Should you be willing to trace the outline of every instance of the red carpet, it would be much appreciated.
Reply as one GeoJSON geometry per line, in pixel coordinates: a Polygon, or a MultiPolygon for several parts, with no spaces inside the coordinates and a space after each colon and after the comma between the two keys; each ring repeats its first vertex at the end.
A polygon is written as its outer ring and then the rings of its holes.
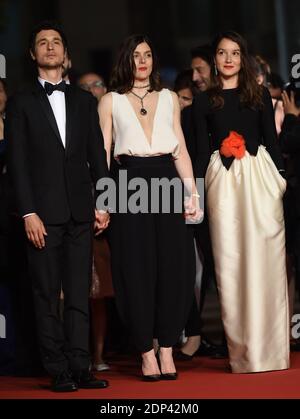
{"type": "Polygon", "coordinates": [[[293,353],[291,357],[291,368],[287,371],[252,374],[232,374],[228,372],[226,360],[214,360],[206,358],[196,358],[190,362],[183,362],[177,363],[179,377],[177,381],[171,382],[162,381],[155,383],[142,382],[139,378],[139,365],[132,359],[124,358],[115,362],[111,359],[112,370],[98,375],[103,378],[107,378],[110,382],[110,387],[103,390],[81,390],[75,393],[63,394],[56,394],[44,388],[50,381],[46,378],[28,378],[0,377],[0,399],[139,399],[217,399],[260,398],[285,399],[300,398],[300,353],[293,353]]]}

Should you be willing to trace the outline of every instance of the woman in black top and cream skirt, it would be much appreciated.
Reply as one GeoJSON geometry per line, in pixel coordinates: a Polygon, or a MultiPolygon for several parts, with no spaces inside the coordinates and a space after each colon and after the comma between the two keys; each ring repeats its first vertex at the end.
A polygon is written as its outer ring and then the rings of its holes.
{"type": "Polygon", "coordinates": [[[222,317],[228,345],[231,370],[236,373],[255,372],[285,369],[289,367],[289,317],[285,257],[285,237],[282,198],[286,188],[282,159],[278,145],[271,97],[267,89],[257,84],[249,62],[246,44],[241,36],[233,32],[227,32],[217,36],[214,42],[215,65],[212,76],[212,87],[195,98],[193,106],[193,118],[198,144],[199,152],[196,165],[197,177],[205,176],[207,204],[217,281],[222,309],[222,317]]]}

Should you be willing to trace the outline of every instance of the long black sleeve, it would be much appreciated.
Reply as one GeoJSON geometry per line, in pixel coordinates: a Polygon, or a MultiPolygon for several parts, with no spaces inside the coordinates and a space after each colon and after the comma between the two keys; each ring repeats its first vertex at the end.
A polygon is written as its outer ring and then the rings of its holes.
{"type": "Polygon", "coordinates": [[[286,153],[300,152],[300,119],[295,116],[296,115],[288,114],[285,117],[280,135],[280,143],[282,151],[286,153]]]}
{"type": "Polygon", "coordinates": [[[26,138],[26,125],[25,116],[22,110],[21,105],[17,97],[10,99],[7,104],[5,125],[5,130],[4,135],[8,142],[8,169],[13,181],[19,211],[21,216],[23,215],[36,212],[34,201],[29,169],[28,156],[28,148],[26,138]]]}
{"type": "Polygon", "coordinates": [[[6,151],[7,140],[3,139],[0,139],[0,176],[3,171],[4,165],[5,167],[7,157],[6,154],[7,154],[6,151]]]}
{"type": "Polygon", "coordinates": [[[193,134],[195,138],[194,140],[196,143],[196,150],[195,165],[194,163],[195,171],[195,176],[198,178],[204,178],[209,161],[211,153],[210,138],[208,129],[206,116],[207,106],[207,98],[205,94],[200,93],[200,94],[196,96],[193,102],[192,109],[192,124],[193,134]]]}
{"type": "Polygon", "coordinates": [[[284,164],[280,149],[279,142],[276,130],[274,111],[271,97],[269,91],[264,87],[263,98],[264,106],[261,112],[261,121],[262,127],[263,143],[271,156],[278,170],[284,170],[284,164]]]}
{"type": "Polygon", "coordinates": [[[109,177],[109,173],[107,165],[106,152],[104,146],[104,141],[101,129],[100,128],[99,118],[96,105],[93,98],[91,98],[90,107],[90,114],[91,118],[90,127],[90,131],[88,141],[88,148],[87,152],[88,160],[90,167],[92,179],[95,186],[100,178],[109,177]]]}

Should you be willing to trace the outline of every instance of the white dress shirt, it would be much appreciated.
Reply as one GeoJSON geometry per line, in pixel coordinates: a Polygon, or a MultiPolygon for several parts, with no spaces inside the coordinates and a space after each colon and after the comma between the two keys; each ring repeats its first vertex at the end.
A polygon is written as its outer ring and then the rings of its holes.
{"type": "MultiPolygon", "coordinates": [[[[63,145],[65,148],[66,140],[66,112],[65,93],[57,90],[55,90],[51,95],[47,95],[49,101],[54,114],[60,135],[63,145]]],[[[46,80],[43,79],[39,77],[38,80],[42,84],[43,88],[46,81],[46,80]]],[[[61,80],[57,83],[54,83],[48,82],[52,84],[57,84],[61,82],[63,80],[61,80]]]]}

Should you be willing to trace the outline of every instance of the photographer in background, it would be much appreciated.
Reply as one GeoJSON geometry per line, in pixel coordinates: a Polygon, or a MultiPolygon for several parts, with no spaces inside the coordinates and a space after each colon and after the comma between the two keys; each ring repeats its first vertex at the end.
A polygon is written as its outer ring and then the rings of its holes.
{"type": "MultiPolygon", "coordinates": [[[[296,278],[296,287],[300,293],[300,101],[295,99],[298,99],[299,91],[291,89],[282,93],[283,104],[285,116],[280,135],[280,143],[282,152],[289,155],[289,170],[287,170],[287,179],[288,185],[286,195],[286,207],[287,251],[293,254],[296,278]]],[[[300,350],[300,341],[292,346],[292,350],[300,350]]]]}

